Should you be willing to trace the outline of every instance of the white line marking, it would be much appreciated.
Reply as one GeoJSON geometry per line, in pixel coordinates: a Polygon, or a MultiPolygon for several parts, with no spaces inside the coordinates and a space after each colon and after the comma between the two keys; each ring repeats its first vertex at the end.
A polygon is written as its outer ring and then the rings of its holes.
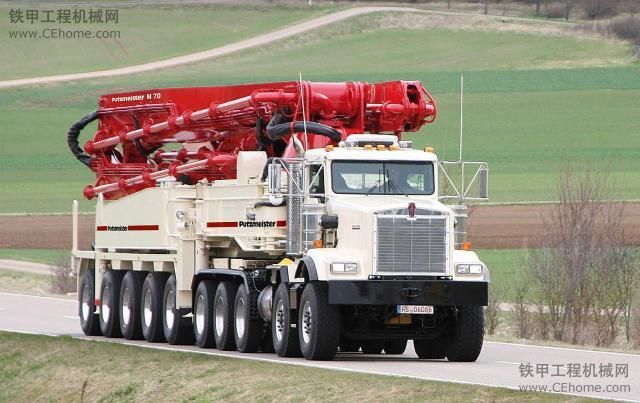
{"type": "Polygon", "coordinates": [[[24,294],[14,293],[4,292],[0,292],[0,295],[7,295],[12,296],[25,297],[41,299],[49,300],[64,301],[75,303],[77,303],[77,301],[72,299],[58,298],[55,297],[39,296],[24,294]]]}
{"type": "Polygon", "coordinates": [[[79,318],[79,316],[62,316],[65,318],[69,319],[78,320],[79,318]]]}
{"type": "Polygon", "coordinates": [[[27,331],[17,330],[10,329],[0,328],[0,332],[9,332],[13,333],[24,334],[42,336],[55,337],[59,337],[59,335],[46,333],[40,333],[27,331]]]}
{"type": "Polygon", "coordinates": [[[615,352],[594,350],[580,349],[576,348],[560,347],[539,345],[527,344],[515,343],[497,342],[493,342],[485,341],[484,344],[494,344],[503,345],[524,347],[541,348],[557,350],[576,352],[597,353],[601,354],[614,355],[634,357],[639,358],[640,354],[626,353],[615,352]]]}
{"type": "Polygon", "coordinates": [[[503,361],[495,361],[495,362],[503,364],[512,365],[520,365],[522,364],[517,362],[503,361]]]}

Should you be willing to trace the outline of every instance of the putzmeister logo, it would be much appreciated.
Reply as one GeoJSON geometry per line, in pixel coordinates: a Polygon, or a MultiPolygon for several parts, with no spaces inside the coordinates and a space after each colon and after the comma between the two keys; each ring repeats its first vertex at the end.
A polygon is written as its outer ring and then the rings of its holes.
{"type": "Polygon", "coordinates": [[[128,231],[128,227],[126,226],[108,226],[106,227],[107,231],[128,231]]]}
{"type": "Polygon", "coordinates": [[[239,221],[239,227],[265,227],[267,228],[276,226],[276,222],[274,221],[239,221]]]}

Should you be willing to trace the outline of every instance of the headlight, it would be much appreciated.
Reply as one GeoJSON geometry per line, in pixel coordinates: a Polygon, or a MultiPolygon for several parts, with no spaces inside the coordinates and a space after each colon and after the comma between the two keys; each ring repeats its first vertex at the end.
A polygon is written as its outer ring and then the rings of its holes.
{"type": "Polygon", "coordinates": [[[457,264],[456,267],[456,273],[459,274],[482,274],[483,270],[483,265],[481,264],[457,264]]]}
{"type": "Polygon", "coordinates": [[[331,266],[331,272],[338,273],[354,273],[358,271],[358,267],[357,263],[332,263],[331,266]]]}

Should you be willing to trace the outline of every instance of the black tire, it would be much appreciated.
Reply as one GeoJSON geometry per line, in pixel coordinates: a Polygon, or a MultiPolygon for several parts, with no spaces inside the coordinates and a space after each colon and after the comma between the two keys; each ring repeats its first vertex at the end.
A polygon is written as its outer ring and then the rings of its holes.
{"type": "Polygon", "coordinates": [[[414,340],[414,349],[416,353],[420,359],[442,359],[446,358],[447,350],[447,344],[442,336],[438,338],[430,340],[414,340]]]}
{"type": "Polygon", "coordinates": [[[360,349],[360,342],[352,339],[343,338],[340,342],[339,347],[339,351],[342,352],[358,352],[360,349]]]}
{"type": "Polygon", "coordinates": [[[361,346],[362,350],[364,354],[380,354],[382,351],[385,345],[385,340],[363,340],[361,346]]]}
{"type": "Polygon", "coordinates": [[[273,343],[271,327],[271,323],[263,323],[262,328],[263,334],[260,348],[260,352],[265,353],[275,353],[275,351],[273,343]]]}
{"type": "Polygon", "coordinates": [[[100,328],[103,335],[108,338],[113,338],[122,337],[119,322],[119,295],[122,278],[124,273],[121,271],[111,270],[107,270],[103,277],[100,289],[100,313],[99,318],[100,328]]]}
{"type": "Polygon", "coordinates": [[[234,304],[237,287],[236,283],[229,281],[223,281],[218,284],[213,303],[213,325],[215,342],[218,349],[224,351],[235,350],[236,347],[234,335],[234,304]]]}
{"type": "Polygon", "coordinates": [[[217,345],[214,338],[213,317],[213,303],[217,284],[211,280],[204,280],[199,283],[194,297],[193,316],[193,329],[195,337],[195,341],[198,346],[202,348],[213,348],[217,345]]]}
{"type": "Polygon", "coordinates": [[[91,270],[85,270],[81,278],[78,293],[78,313],[80,320],[81,327],[85,335],[90,336],[102,335],[99,322],[99,315],[96,311],[95,298],[95,291],[94,272],[92,268],[91,270]]]}
{"type": "Polygon", "coordinates": [[[142,332],[141,323],[142,319],[140,306],[142,285],[146,272],[141,272],[127,271],[123,278],[121,285],[119,299],[119,307],[120,309],[119,322],[122,335],[127,339],[131,340],[142,339],[142,332]]]}
{"type": "Polygon", "coordinates": [[[264,323],[260,318],[257,312],[257,301],[258,293],[253,290],[247,290],[244,284],[240,284],[235,297],[234,310],[234,335],[235,341],[238,351],[245,353],[250,353],[257,352],[260,346],[263,334],[264,323]]]}
{"type": "Polygon", "coordinates": [[[144,339],[150,342],[162,342],[166,341],[164,335],[162,322],[163,312],[163,299],[164,287],[169,275],[168,273],[158,272],[150,272],[146,277],[143,283],[141,291],[140,316],[141,316],[141,329],[144,339]]]}
{"type": "Polygon", "coordinates": [[[482,349],[484,333],[484,314],[482,306],[458,306],[457,313],[454,322],[452,337],[447,354],[448,360],[454,362],[472,362],[476,361],[482,349]]]}
{"type": "Polygon", "coordinates": [[[273,301],[273,313],[271,330],[274,350],[280,357],[300,357],[302,354],[300,348],[297,329],[292,327],[297,319],[296,314],[292,315],[290,308],[289,293],[288,287],[284,284],[280,284],[277,289],[273,301]]]}
{"type": "Polygon", "coordinates": [[[179,310],[176,305],[177,290],[175,274],[171,274],[168,279],[165,285],[163,295],[163,302],[162,317],[164,336],[168,343],[173,345],[184,344],[193,344],[193,334],[192,323],[189,318],[183,318],[179,310]]]}
{"type": "Polygon", "coordinates": [[[407,345],[407,340],[390,339],[385,342],[384,346],[384,350],[386,354],[395,355],[399,355],[404,353],[407,345]]]}
{"type": "Polygon", "coordinates": [[[303,355],[307,360],[332,360],[335,356],[340,340],[340,315],[339,306],[328,304],[328,287],[326,283],[315,282],[306,285],[301,297],[298,321],[298,336],[300,344],[300,348],[303,355]]]}

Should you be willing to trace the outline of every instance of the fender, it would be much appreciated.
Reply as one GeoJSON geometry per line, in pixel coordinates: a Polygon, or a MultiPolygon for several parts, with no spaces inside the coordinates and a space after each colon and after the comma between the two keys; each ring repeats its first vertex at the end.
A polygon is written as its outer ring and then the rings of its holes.
{"type": "Polygon", "coordinates": [[[249,280],[246,272],[238,270],[206,268],[207,269],[201,269],[196,272],[193,278],[191,286],[192,291],[195,295],[196,286],[201,280],[206,278],[216,280],[238,280],[242,281],[246,288],[249,289],[249,280]]]}
{"type": "Polygon", "coordinates": [[[308,275],[308,281],[317,281],[318,277],[316,267],[314,262],[312,258],[308,256],[304,256],[301,260],[296,271],[295,278],[302,277],[303,264],[306,268],[308,275]]]}

